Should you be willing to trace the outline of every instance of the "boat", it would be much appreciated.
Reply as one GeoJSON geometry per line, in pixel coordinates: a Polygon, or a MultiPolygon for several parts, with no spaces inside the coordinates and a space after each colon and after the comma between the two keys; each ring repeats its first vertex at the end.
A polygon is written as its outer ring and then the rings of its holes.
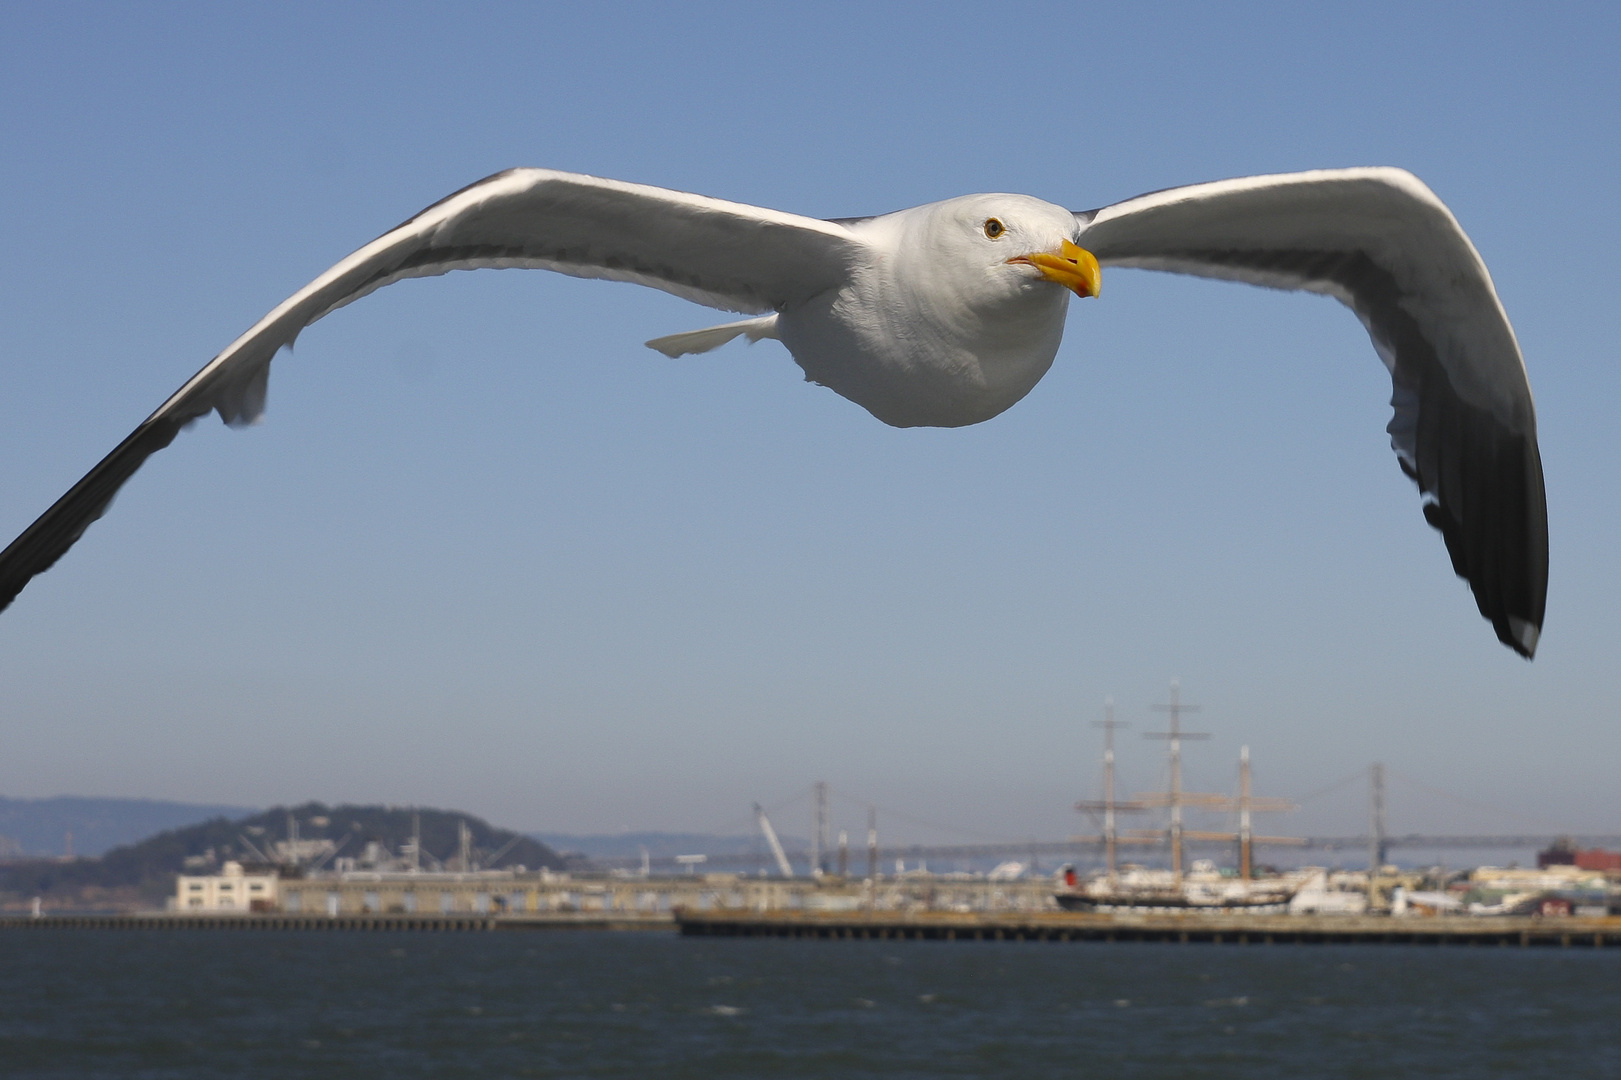
{"type": "Polygon", "coordinates": [[[1240,879],[1220,876],[1211,865],[1201,860],[1180,883],[1172,873],[1132,867],[1112,879],[1104,874],[1082,884],[1072,866],[1063,868],[1052,898],[1064,911],[1109,912],[1214,912],[1284,913],[1301,882],[1290,878],[1240,879]]]}

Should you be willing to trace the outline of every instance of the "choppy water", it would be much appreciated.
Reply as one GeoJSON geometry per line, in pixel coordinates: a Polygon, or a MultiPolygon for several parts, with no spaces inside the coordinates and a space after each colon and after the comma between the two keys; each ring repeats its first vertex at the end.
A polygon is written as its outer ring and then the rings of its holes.
{"type": "Polygon", "coordinates": [[[241,932],[13,931],[0,934],[0,1075],[8,1078],[599,1077],[1290,1077],[1621,1077],[1621,954],[1590,951],[1118,944],[863,942],[683,939],[663,934],[517,933],[463,935],[241,932]]]}

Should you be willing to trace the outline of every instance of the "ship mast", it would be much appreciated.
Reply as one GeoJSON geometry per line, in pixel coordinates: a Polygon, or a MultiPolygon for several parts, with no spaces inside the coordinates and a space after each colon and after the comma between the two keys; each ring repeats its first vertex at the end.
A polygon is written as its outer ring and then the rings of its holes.
{"type": "Polygon", "coordinates": [[[1114,700],[1110,697],[1105,699],[1105,720],[1094,722],[1094,726],[1104,728],[1105,736],[1104,767],[1104,838],[1108,881],[1111,888],[1116,885],[1118,874],[1118,832],[1115,775],[1114,730],[1127,724],[1114,720],[1114,700]]]}
{"type": "Polygon", "coordinates": [[[1180,679],[1172,679],[1169,705],[1152,705],[1155,710],[1170,713],[1170,731],[1146,733],[1145,738],[1169,740],[1170,784],[1169,796],[1170,820],[1169,833],[1174,887],[1180,888],[1183,882],[1183,798],[1181,778],[1181,744],[1184,739],[1196,740],[1209,738],[1208,734],[1182,731],[1180,721],[1183,713],[1197,711],[1200,706],[1181,704],[1180,699],[1180,679]]]}
{"type": "Polygon", "coordinates": [[[1114,743],[1114,729],[1130,726],[1125,722],[1115,720],[1113,697],[1105,698],[1105,720],[1094,721],[1092,727],[1104,729],[1104,799],[1100,801],[1083,800],[1075,804],[1075,810],[1087,813],[1103,812],[1103,838],[1107,869],[1107,879],[1111,888],[1118,883],[1118,855],[1120,840],[1118,820],[1121,813],[1142,811],[1148,807],[1137,801],[1121,801],[1117,794],[1114,743]]]}

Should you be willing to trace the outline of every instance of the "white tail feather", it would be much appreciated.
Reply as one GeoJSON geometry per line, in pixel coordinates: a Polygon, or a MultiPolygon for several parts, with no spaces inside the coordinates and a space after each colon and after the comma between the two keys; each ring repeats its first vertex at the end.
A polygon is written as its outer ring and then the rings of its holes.
{"type": "Polygon", "coordinates": [[[777,314],[657,338],[646,342],[647,346],[672,358],[711,351],[741,335],[746,335],[752,343],[765,338],[777,339],[776,326],[777,314]]]}

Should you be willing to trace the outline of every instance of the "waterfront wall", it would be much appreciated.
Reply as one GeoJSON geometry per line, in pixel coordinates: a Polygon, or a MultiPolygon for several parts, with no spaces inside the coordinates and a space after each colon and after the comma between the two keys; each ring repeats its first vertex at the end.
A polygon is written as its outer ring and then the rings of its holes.
{"type": "Polygon", "coordinates": [[[298,915],[489,915],[614,914],[667,915],[674,910],[899,911],[930,909],[965,912],[1036,911],[1053,909],[1053,883],[1044,878],[1006,882],[931,876],[902,877],[873,881],[826,876],[819,879],[750,878],[732,874],[678,875],[663,877],[588,877],[551,873],[387,874],[352,873],[322,877],[281,880],[278,892],[280,912],[298,915]]]}

